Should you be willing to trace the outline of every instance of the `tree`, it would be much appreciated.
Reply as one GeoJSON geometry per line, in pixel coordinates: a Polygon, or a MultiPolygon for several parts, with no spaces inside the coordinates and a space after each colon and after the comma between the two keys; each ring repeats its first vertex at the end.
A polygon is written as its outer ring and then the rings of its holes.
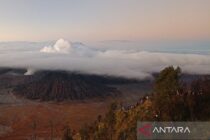
{"type": "Polygon", "coordinates": [[[37,124],[36,120],[34,119],[32,123],[33,134],[32,135],[32,140],[36,140],[37,136],[36,134],[37,124]]]}
{"type": "Polygon", "coordinates": [[[102,119],[102,116],[100,115],[98,115],[97,119],[98,123],[100,123],[102,119]]]}
{"type": "Polygon", "coordinates": [[[80,133],[79,131],[81,138],[81,140],[86,140],[90,139],[89,132],[90,134],[89,129],[89,127],[86,123],[82,128],[81,130],[80,128],[80,133]]]}
{"type": "Polygon", "coordinates": [[[52,120],[49,121],[50,131],[50,140],[53,140],[53,133],[54,129],[53,131],[54,127],[53,122],[52,120]]]}
{"type": "Polygon", "coordinates": [[[67,124],[64,128],[64,132],[63,135],[62,140],[73,140],[72,132],[69,126],[67,124]]]}
{"type": "Polygon", "coordinates": [[[173,119],[172,100],[173,96],[176,95],[176,94],[180,88],[180,78],[181,70],[179,67],[175,68],[173,66],[169,66],[160,72],[160,73],[156,79],[155,82],[154,93],[155,91],[154,98],[154,106],[156,109],[156,111],[162,120],[169,120],[173,119]]]}
{"type": "Polygon", "coordinates": [[[159,94],[161,93],[164,94],[171,94],[176,93],[176,92],[180,87],[180,80],[179,82],[180,78],[181,70],[178,66],[176,69],[172,66],[171,66],[169,67],[168,67],[161,71],[157,78],[156,77],[155,84],[155,92],[159,94]]]}
{"type": "Polygon", "coordinates": [[[112,136],[114,132],[114,128],[116,121],[116,116],[115,111],[117,110],[117,106],[118,106],[116,102],[115,102],[110,105],[108,113],[106,115],[106,122],[108,123],[105,123],[109,126],[107,126],[108,130],[108,134],[110,135],[109,138],[110,136],[110,140],[112,140],[112,136]]]}

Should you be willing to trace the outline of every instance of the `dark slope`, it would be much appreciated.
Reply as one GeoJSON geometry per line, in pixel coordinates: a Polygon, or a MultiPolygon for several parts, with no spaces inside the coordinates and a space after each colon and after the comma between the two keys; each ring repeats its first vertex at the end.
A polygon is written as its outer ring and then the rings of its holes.
{"type": "Polygon", "coordinates": [[[34,79],[32,82],[18,86],[14,89],[14,93],[17,95],[23,96],[29,99],[38,99],[46,101],[51,100],[61,101],[66,100],[79,100],[88,98],[99,97],[103,97],[112,95],[116,95],[117,91],[115,88],[110,87],[106,85],[102,82],[98,82],[102,80],[101,79],[93,76],[82,74],[71,73],[58,71],[53,71],[55,72],[44,72],[33,75],[34,79]]]}

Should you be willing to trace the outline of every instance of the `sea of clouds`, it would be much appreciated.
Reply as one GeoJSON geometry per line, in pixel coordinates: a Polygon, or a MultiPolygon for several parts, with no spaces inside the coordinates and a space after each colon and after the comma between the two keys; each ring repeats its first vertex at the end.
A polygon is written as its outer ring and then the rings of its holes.
{"type": "Polygon", "coordinates": [[[121,76],[129,78],[136,78],[140,79],[151,78],[151,73],[158,72],[165,67],[171,65],[176,66],[180,66],[183,72],[191,74],[210,74],[210,55],[208,54],[173,53],[165,52],[158,52],[145,50],[141,50],[137,48],[127,47],[129,48],[120,48],[120,46],[110,47],[93,47],[77,42],[70,42],[63,39],[58,39],[54,44],[51,42],[40,43],[32,42],[28,43],[20,42],[6,43],[0,43],[0,67],[25,68],[29,70],[24,74],[29,75],[39,70],[58,70],[77,71],[85,73],[95,74],[99,74],[115,76],[121,76]]]}

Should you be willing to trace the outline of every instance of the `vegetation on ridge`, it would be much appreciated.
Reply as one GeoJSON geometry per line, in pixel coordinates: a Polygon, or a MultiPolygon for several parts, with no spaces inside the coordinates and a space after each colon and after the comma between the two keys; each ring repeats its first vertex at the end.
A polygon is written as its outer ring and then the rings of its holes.
{"type": "Polygon", "coordinates": [[[181,70],[179,67],[175,68],[171,66],[166,68],[160,72],[159,76],[155,80],[154,90],[151,96],[146,96],[142,98],[134,105],[129,107],[125,107],[120,104],[116,103],[111,104],[109,110],[106,115],[102,119],[102,116],[98,116],[97,120],[92,124],[86,125],[81,129],[79,133],[70,135],[62,140],[74,139],[79,140],[136,140],[136,131],[137,121],[205,121],[210,120],[210,79],[206,78],[197,80],[188,85],[180,80],[181,70]]]}

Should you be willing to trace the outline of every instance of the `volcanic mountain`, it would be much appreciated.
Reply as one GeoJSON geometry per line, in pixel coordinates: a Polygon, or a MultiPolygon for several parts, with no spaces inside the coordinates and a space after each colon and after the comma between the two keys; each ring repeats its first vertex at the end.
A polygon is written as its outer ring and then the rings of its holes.
{"type": "Polygon", "coordinates": [[[15,95],[22,96],[23,96],[29,99],[37,99],[45,101],[54,100],[54,101],[73,100],[79,100],[83,99],[96,97],[115,96],[118,92],[115,88],[111,87],[106,84],[108,80],[99,76],[86,75],[86,74],[73,73],[62,71],[48,71],[44,72],[40,72],[35,74],[31,76],[29,76],[30,82],[20,85],[16,86],[13,91],[15,95]]]}

